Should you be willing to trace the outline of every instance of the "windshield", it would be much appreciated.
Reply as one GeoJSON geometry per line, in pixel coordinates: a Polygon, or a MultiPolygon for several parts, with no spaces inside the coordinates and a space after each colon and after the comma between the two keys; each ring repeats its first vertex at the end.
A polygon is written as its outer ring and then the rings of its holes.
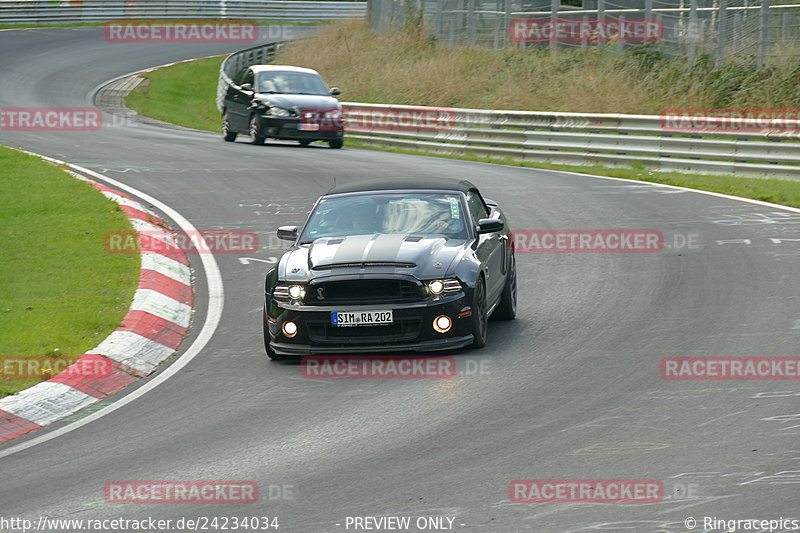
{"type": "Polygon", "coordinates": [[[322,199],[311,215],[301,237],[301,243],[307,243],[323,237],[336,237],[363,234],[395,234],[442,235],[447,238],[464,239],[468,237],[465,221],[465,212],[459,194],[421,193],[406,194],[389,193],[365,196],[361,195],[322,199]]]}
{"type": "Polygon", "coordinates": [[[272,71],[268,72],[263,72],[258,74],[258,89],[259,93],[286,94],[330,95],[329,90],[321,78],[315,74],[301,72],[279,71],[272,71]]]}

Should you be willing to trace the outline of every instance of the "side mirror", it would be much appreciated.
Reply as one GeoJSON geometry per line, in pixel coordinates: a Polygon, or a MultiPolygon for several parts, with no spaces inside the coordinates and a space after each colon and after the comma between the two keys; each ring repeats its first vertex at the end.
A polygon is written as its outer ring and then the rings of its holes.
{"type": "Polygon", "coordinates": [[[249,83],[246,83],[241,86],[241,90],[247,92],[253,92],[253,85],[249,83]]]}
{"type": "Polygon", "coordinates": [[[333,87],[335,88],[331,88],[330,92],[331,96],[337,96],[341,94],[341,90],[339,88],[333,87]]]}
{"type": "Polygon", "coordinates": [[[293,241],[297,239],[298,233],[298,226],[283,226],[278,228],[277,233],[277,237],[282,240],[293,241]]]}
{"type": "Polygon", "coordinates": [[[485,219],[479,219],[477,231],[479,235],[482,234],[493,233],[501,231],[504,229],[504,222],[500,219],[492,219],[489,218],[485,219]]]}

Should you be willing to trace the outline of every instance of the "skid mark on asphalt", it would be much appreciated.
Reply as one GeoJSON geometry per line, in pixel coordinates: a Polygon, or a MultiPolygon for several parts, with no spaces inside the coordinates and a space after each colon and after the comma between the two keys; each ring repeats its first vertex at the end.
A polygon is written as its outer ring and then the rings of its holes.
{"type": "Polygon", "coordinates": [[[570,455],[622,455],[644,453],[655,451],[670,447],[670,444],[664,443],[630,442],[621,442],[617,443],[611,442],[601,442],[570,452],[570,455]]]}

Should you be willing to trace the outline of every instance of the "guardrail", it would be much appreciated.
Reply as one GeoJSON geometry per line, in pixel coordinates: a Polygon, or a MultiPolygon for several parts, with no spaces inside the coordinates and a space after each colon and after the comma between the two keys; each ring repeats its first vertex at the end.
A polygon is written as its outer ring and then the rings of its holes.
{"type": "MultiPolygon", "coordinates": [[[[698,116],[686,123],[687,131],[677,131],[669,116],[484,110],[343,102],[347,123],[347,136],[369,144],[456,155],[470,154],[527,161],[551,162],[557,164],[623,166],[640,165],[649,169],[795,179],[800,179],[800,120],[774,120],[744,119],[732,124],[730,119],[698,116]],[[692,129],[699,124],[708,130],[692,129]]],[[[221,65],[217,95],[217,106],[221,111],[224,96],[233,76],[240,68],[272,61],[282,42],[242,50],[226,58],[221,65]]]]}
{"type": "Polygon", "coordinates": [[[693,131],[690,123],[685,131],[671,131],[666,116],[479,110],[355,103],[343,103],[348,122],[348,136],[370,144],[447,154],[484,156],[561,164],[621,166],[641,165],[647,169],[724,174],[758,177],[800,178],[800,121],[743,119],[732,125],[729,118],[695,117],[695,123],[704,126],[693,131]]]}
{"type": "Polygon", "coordinates": [[[257,46],[238,51],[228,56],[222,63],[220,67],[216,99],[216,104],[219,111],[222,111],[224,99],[229,86],[233,85],[232,77],[242,68],[252,65],[269,63],[273,61],[280,47],[285,43],[281,41],[257,46]]]}
{"type": "Polygon", "coordinates": [[[273,20],[303,22],[313,22],[366,17],[367,1],[352,1],[250,0],[229,1],[225,0],[206,1],[188,0],[83,0],[79,2],[53,2],[49,0],[0,0],[0,24],[48,24],[99,23],[113,20],[174,19],[224,19],[273,20]]]}

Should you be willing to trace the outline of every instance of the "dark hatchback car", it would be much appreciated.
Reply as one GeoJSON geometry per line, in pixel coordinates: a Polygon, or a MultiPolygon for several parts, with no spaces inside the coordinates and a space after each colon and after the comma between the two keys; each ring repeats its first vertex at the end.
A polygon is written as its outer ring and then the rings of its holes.
{"type": "Polygon", "coordinates": [[[331,148],[342,148],[344,136],[344,119],[341,106],[335,96],[341,93],[337,88],[329,89],[318,73],[311,69],[277,65],[254,65],[238,71],[233,78],[233,84],[227,88],[222,111],[222,128],[224,140],[233,142],[239,133],[249,135],[252,143],[263,144],[267,138],[299,141],[302,146],[318,140],[328,142],[331,148]]]}
{"type": "Polygon", "coordinates": [[[400,351],[432,351],[470,346],[481,347],[486,343],[489,315],[512,320],[516,313],[517,285],[513,245],[504,215],[496,203],[483,198],[475,186],[465,180],[429,179],[421,180],[387,180],[336,187],[318,199],[303,227],[285,226],[278,229],[278,237],[295,243],[266,274],[263,329],[266,352],[272,358],[318,354],[365,353],[400,351]]]}

